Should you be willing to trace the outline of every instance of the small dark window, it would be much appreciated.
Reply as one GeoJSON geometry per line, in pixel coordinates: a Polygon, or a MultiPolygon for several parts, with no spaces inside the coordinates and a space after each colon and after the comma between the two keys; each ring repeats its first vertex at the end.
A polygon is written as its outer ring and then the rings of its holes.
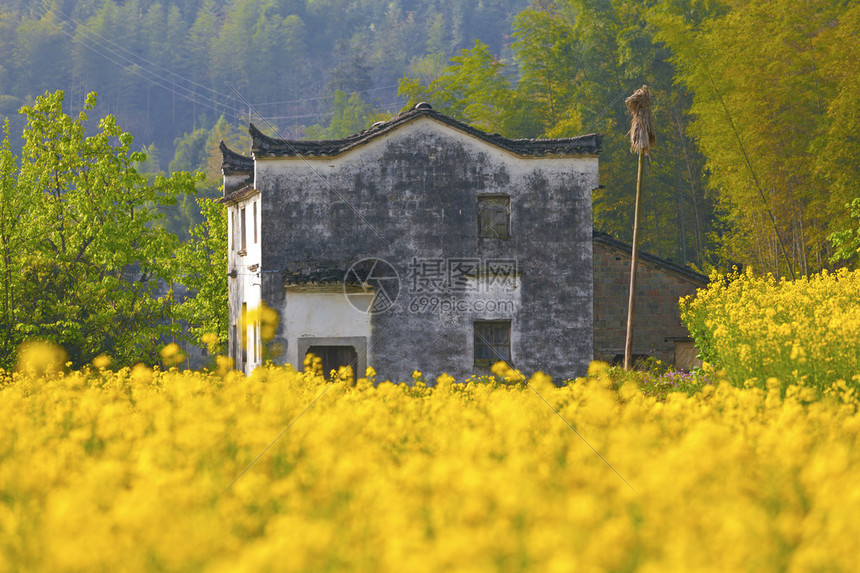
{"type": "Polygon", "coordinates": [[[241,239],[241,250],[245,251],[247,247],[246,242],[246,234],[247,236],[246,227],[246,209],[242,207],[240,218],[241,225],[240,229],[241,239]]]}
{"type": "Polygon", "coordinates": [[[241,342],[238,337],[238,328],[236,324],[233,324],[231,327],[232,334],[233,352],[233,357],[236,363],[237,369],[239,365],[240,353],[240,346],[241,342]]]}
{"type": "Polygon", "coordinates": [[[499,361],[504,361],[511,365],[511,321],[481,321],[474,323],[474,362],[475,366],[489,367],[499,361]]]}
{"type": "Polygon", "coordinates": [[[253,225],[253,230],[254,244],[258,243],[257,220],[257,215],[256,202],[252,203],[253,225]]]}
{"type": "Polygon", "coordinates": [[[497,238],[506,239],[510,237],[510,197],[505,196],[478,197],[478,212],[479,238],[497,238]]]}
{"type": "Polygon", "coordinates": [[[243,303],[242,307],[241,338],[241,363],[243,368],[248,361],[248,349],[247,322],[246,324],[247,316],[247,303],[243,303]]]}

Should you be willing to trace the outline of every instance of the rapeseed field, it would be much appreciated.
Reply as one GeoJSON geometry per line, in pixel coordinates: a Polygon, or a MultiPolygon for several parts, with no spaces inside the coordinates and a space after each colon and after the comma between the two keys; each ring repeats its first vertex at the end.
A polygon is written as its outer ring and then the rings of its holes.
{"type": "Polygon", "coordinates": [[[787,385],[800,382],[823,394],[830,391],[834,384],[860,391],[860,270],[842,269],[834,273],[823,272],[793,281],[777,280],[772,276],[754,276],[751,271],[726,277],[713,276],[708,287],[682,301],[682,318],[694,337],[706,360],[724,370],[729,381],[737,386],[752,384],[765,389],[768,378],[778,378],[783,393],[787,385]]]}
{"type": "Polygon", "coordinates": [[[0,387],[0,571],[816,571],[853,571],[856,567],[856,541],[860,535],[860,421],[857,394],[837,384],[825,396],[798,380],[783,389],[776,379],[737,387],[718,372],[699,391],[647,396],[635,382],[620,383],[603,365],[594,364],[588,377],[557,387],[539,372],[524,380],[515,372],[497,368],[497,381],[476,379],[464,384],[445,376],[426,384],[418,371],[411,385],[374,381],[372,370],[357,380],[344,371],[329,382],[316,372],[267,367],[247,377],[223,368],[218,372],[159,371],[141,366],[108,371],[106,359],[81,371],[63,372],[55,355],[35,350],[19,372],[4,374],[0,387]]]}

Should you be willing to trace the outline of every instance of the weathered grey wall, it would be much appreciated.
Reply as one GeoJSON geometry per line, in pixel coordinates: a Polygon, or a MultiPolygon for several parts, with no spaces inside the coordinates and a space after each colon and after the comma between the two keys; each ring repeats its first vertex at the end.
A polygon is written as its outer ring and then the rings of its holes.
{"type": "MultiPolygon", "coordinates": [[[[257,158],[255,186],[261,193],[262,269],[275,271],[297,262],[332,261],[344,268],[363,258],[380,258],[394,265],[401,277],[398,302],[390,310],[372,317],[373,365],[382,377],[407,381],[415,368],[431,379],[445,372],[461,379],[473,373],[473,321],[477,319],[511,319],[513,335],[512,350],[514,366],[527,373],[542,369],[557,379],[584,374],[592,357],[592,227],[591,190],[597,186],[597,156],[530,158],[519,157],[424,117],[335,158],[257,158]],[[515,258],[520,275],[517,307],[511,312],[415,312],[409,308],[417,294],[409,292],[408,268],[413,258],[515,258]],[[482,194],[509,194],[512,206],[510,239],[478,239],[477,198],[482,194]]],[[[279,272],[265,272],[262,276],[262,296],[272,307],[283,308],[284,292],[279,272]]],[[[281,329],[278,342],[286,345],[290,335],[281,329]]]]}

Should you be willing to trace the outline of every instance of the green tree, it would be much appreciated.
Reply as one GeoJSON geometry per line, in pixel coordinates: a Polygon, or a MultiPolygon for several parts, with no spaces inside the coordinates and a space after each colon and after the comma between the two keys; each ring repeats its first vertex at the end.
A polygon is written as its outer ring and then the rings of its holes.
{"type": "Polygon", "coordinates": [[[202,169],[205,162],[204,159],[207,152],[207,144],[209,137],[209,130],[202,128],[198,128],[178,138],[174,141],[174,155],[169,165],[170,172],[179,171],[193,171],[202,169]]]}
{"type": "Polygon", "coordinates": [[[222,115],[209,132],[205,150],[205,164],[198,168],[205,173],[207,183],[210,187],[214,185],[217,189],[220,184],[222,176],[221,171],[222,156],[219,147],[219,142],[224,141],[230,148],[239,152],[250,152],[251,142],[247,127],[230,124],[222,115]]]}
{"type": "Polygon", "coordinates": [[[510,137],[570,137],[595,131],[604,135],[599,189],[593,191],[594,228],[628,240],[631,236],[635,182],[635,160],[630,160],[628,136],[629,123],[623,99],[644,82],[651,87],[659,146],[651,154],[647,176],[651,181],[644,200],[642,224],[645,249],[686,264],[706,265],[708,257],[708,234],[712,231],[713,209],[704,192],[703,160],[688,132],[690,94],[674,83],[669,51],[654,39],[654,29],[644,19],[650,4],[626,0],[571,0],[533,4],[514,18],[513,61],[501,61],[481,42],[453,58],[445,70],[437,73],[430,58],[415,61],[411,76],[400,81],[400,94],[409,97],[409,106],[421,100],[432,102],[434,108],[490,132],[494,131],[510,137]]]}
{"type": "MultiPolygon", "coordinates": [[[[183,171],[203,172],[204,177],[197,182],[197,194],[205,198],[213,198],[220,195],[221,175],[220,171],[221,159],[218,143],[223,140],[232,150],[248,150],[250,146],[250,138],[246,129],[230,124],[221,116],[211,130],[199,128],[187,134],[175,141],[176,151],[174,157],[169,166],[170,172],[183,171]]],[[[163,223],[165,227],[184,241],[192,239],[191,232],[194,227],[204,221],[204,216],[195,200],[189,194],[178,198],[178,204],[160,208],[165,215],[163,223]]]]}
{"type": "Polygon", "coordinates": [[[832,250],[826,236],[847,224],[848,212],[843,207],[851,199],[858,184],[857,95],[860,64],[856,50],[858,9],[855,3],[821,0],[800,3],[778,0],[767,2],[744,1],[732,3],[699,22],[667,6],[653,9],[648,17],[659,30],[657,37],[671,48],[679,82],[693,94],[691,132],[706,157],[710,185],[716,194],[728,229],[723,242],[723,257],[786,276],[808,274],[824,267],[832,250]]]}
{"type": "MultiPolygon", "coordinates": [[[[177,275],[174,255],[179,245],[177,238],[159,225],[159,208],[176,202],[177,198],[194,191],[195,176],[183,172],[167,177],[157,174],[151,183],[133,167],[146,159],[144,154],[132,151],[132,136],[122,131],[111,114],[102,119],[93,135],[87,135],[88,114],[96,104],[95,94],[88,95],[83,111],[74,118],[62,112],[64,93],[60,91],[36,98],[35,104],[20,110],[27,118],[21,162],[15,174],[7,151],[2,152],[3,194],[12,188],[29,203],[18,228],[14,230],[16,256],[12,257],[19,274],[10,281],[8,270],[3,276],[3,293],[15,288],[10,331],[11,345],[30,338],[47,339],[64,346],[76,367],[86,363],[101,353],[110,353],[119,364],[154,361],[157,347],[178,331],[173,321],[172,287],[177,275]]],[[[16,211],[3,212],[6,222],[16,211]]],[[[13,209],[21,210],[24,205],[13,203],[13,209]]],[[[7,367],[12,355],[3,355],[7,367]]]]}
{"type": "Polygon", "coordinates": [[[831,262],[848,261],[856,263],[860,255],[860,196],[851,202],[847,207],[856,227],[832,233],[829,238],[833,245],[835,252],[831,258],[831,262]]]}
{"type": "MultiPolygon", "coordinates": [[[[21,253],[30,253],[32,246],[32,234],[27,232],[26,217],[34,203],[33,190],[18,185],[18,173],[17,162],[9,144],[9,120],[4,122],[4,137],[0,152],[0,283],[2,283],[2,317],[0,317],[0,356],[13,356],[19,340],[15,332],[23,288],[22,279],[28,258],[21,253]]],[[[9,366],[1,361],[0,366],[9,366]]]]}
{"type": "MultiPolygon", "coordinates": [[[[505,73],[505,65],[492,54],[486,44],[477,40],[473,48],[464,50],[450,59],[450,65],[428,84],[423,84],[420,76],[400,79],[399,94],[408,98],[407,109],[422,101],[430,102],[436,110],[476,126],[484,130],[512,137],[533,137],[541,132],[530,102],[517,91],[505,73]]],[[[419,61],[413,69],[418,72],[433,60],[419,61]]]]}
{"type": "Polygon", "coordinates": [[[224,205],[212,199],[201,198],[197,201],[203,216],[203,222],[191,229],[191,239],[183,244],[177,252],[177,260],[181,283],[189,289],[191,295],[177,309],[177,317],[187,321],[191,342],[201,347],[208,347],[212,352],[225,353],[228,334],[227,227],[227,211],[224,205]],[[217,336],[217,342],[210,341],[206,334],[217,336]]]}
{"type": "Polygon", "coordinates": [[[327,127],[317,124],[306,129],[306,137],[313,140],[338,139],[357,133],[370,127],[374,121],[383,120],[383,115],[378,112],[369,104],[363,101],[359,95],[355,92],[348,96],[342,91],[336,90],[335,94],[333,115],[327,127]]]}

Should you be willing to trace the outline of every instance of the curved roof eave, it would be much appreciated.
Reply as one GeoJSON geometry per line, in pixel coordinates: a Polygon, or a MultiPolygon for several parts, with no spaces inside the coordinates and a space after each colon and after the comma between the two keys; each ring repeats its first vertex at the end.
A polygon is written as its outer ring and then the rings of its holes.
{"type": "Polygon", "coordinates": [[[252,139],[252,151],[254,158],[299,157],[335,157],[387,134],[412,121],[425,117],[452,128],[516,155],[527,157],[543,157],[589,155],[598,155],[602,150],[602,137],[595,133],[572,138],[540,139],[510,139],[497,134],[490,134],[434,110],[426,104],[419,104],[411,110],[404,112],[385,122],[380,122],[368,129],[342,139],[334,140],[310,141],[280,139],[267,136],[251,123],[248,129],[252,139]]]}

